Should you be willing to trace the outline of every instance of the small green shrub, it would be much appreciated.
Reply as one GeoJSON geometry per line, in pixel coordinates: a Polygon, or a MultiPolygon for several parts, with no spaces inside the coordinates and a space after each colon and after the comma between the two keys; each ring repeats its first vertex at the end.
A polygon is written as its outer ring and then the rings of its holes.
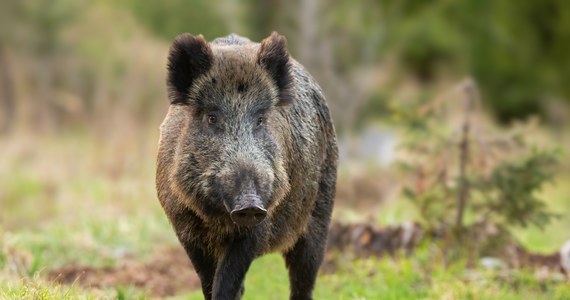
{"type": "Polygon", "coordinates": [[[488,225],[493,228],[494,247],[497,241],[506,242],[511,240],[509,229],[513,227],[533,225],[543,229],[556,215],[548,211],[544,201],[536,195],[545,185],[553,179],[559,153],[553,150],[536,149],[526,143],[523,134],[504,132],[484,128],[481,115],[472,108],[477,106],[476,90],[473,81],[467,81],[458,86],[466,93],[459,96],[463,101],[463,108],[454,112],[463,116],[459,130],[454,130],[448,125],[450,110],[441,98],[430,102],[407,106],[404,112],[396,106],[394,115],[406,126],[407,134],[402,146],[406,154],[399,164],[400,170],[411,179],[403,189],[403,196],[411,201],[417,209],[424,225],[433,231],[455,232],[458,244],[476,248],[488,245],[483,228],[488,225]]]}

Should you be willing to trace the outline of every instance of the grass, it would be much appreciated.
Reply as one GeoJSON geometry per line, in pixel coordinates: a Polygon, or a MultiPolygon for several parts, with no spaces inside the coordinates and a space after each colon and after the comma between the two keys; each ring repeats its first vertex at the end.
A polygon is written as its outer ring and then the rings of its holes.
{"type": "MultiPolygon", "coordinates": [[[[50,270],[71,263],[100,267],[117,265],[126,256],[144,260],[160,248],[178,246],[178,242],[156,199],[154,188],[154,161],[156,142],[152,137],[146,142],[126,143],[120,139],[112,139],[101,147],[102,140],[95,137],[64,135],[53,138],[21,138],[0,148],[0,198],[2,206],[0,232],[0,299],[141,299],[152,298],[145,291],[132,287],[119,286],[106,289],[85,289],[77,285],[67,286],[48,281],[45,276],[50,270]]],[[[462,262],[446,266],[434,245],[426,244],[410,257],[403,256],[396,260],[386,258],[353,261],[347,254],[338,254],[335,261],[339,264],[334,274],[320,274],[315,292],[315,299],[570,299],[570,285],[554,282],[539,282],[531,270],[518,270],[507,274],[503,271],[491,271],[479,268],[467,270],[462,262]]],[[[566,198],[570,193],[570,177],[560,177],[557,183],[544,190],[544,196],[550,208],[563,216],[543,232],[533,229],[518,229],[515,234],[526,245],[536,251],[552,252],[565,240],[570,238],[570,232],[560,228],[570,228],[570,201],[566,198]]],[[[247,275],[245,299],[288,299],[288,279],[283,260],[279,255],[268,255],[255,261],[247,275]]],[[[415,217],[409,203],[393,200],[381,208],[375,219],[382,224],[397,223],[415,217]]],[[[200,291],[177,295],[171,299],[203,299],[200,291]]],[[[336,214],[339,218],[357,219],[358,212],[336,214]]]]}
{"type": "Polygon", "coordinates": [[[97,299],[106,298],[110,299],[114,296],[101,291],[83,291],[71,286],[67,286],[55,285],[37,278],[30,279],[22,279],[19,281],[14,281],[2,280],[0,284],[0,299],[28,299],[32,300],[65,299],[97,299]]]}
{"type": "MultiPolygon", "coordinates": [[[[536,280],[532,272],[527,270],[514,271],[506,278],[499,272],[482,269],[467,270],[461,262],[445,268],[442,262],[429,261],[430,250],[426,246],[413,257],[403,258],[396,261],[389,258],[346,261],[342,263],[334,274],[323,274],[319,277],[314,299],[459,299],[520,299],[523,295],[529,299],[570,299],[570,286],[562,283],[541,283],[536,280]]],[[[248,273],[245,284],[246,288],[244,299],[248,300],[265,299],[288,299],[288,282],[287,275],[281,256],[273,254],[256,260],[248,273]]],[[[178,296],[172,299],[202,299],[202,293],[198,291],[190,294],[178,296]]]]}
{"type": "MultiPolygon", "coordinates": [[[[425,274],[414,257],[396,261],[385,259],[372,259],[358,261],[344,265],[336,273],[320,275],[314,299],[524,299],[570,299],[570,286],[562,283],[541,283],[536,281],[531,271],[517,271],[504,278],[498,273],[483,270],[467,271],[460,265],[447,268],[436,268],[425,274]]],[[[131,287],[119,287],[115,289],[86,291],[75,287],[56,285],[36,277],[17,281],[4,281],[0,285],[0,297],[8,299],[145,299],[149,296],[131,287]]],[[[270,255],[259,259],[253,264],[246,280],[246,293],[243,299],[288,299],[288,280],[282,260],[278,255],[270,255]]],[[[202,293],[197,291],[192,293],[179,295],[168,299],[202,299],[202,293]]]]}

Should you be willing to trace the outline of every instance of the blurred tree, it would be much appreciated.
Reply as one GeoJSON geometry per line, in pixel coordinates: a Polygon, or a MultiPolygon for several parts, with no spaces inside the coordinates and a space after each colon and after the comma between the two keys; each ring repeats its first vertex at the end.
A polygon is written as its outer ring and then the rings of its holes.
{"type": "MultiPolygon", "coordinates": [[[[76,92],[86,110],[97,110],[90,103],[94,98],[110,96],[97,86],[115,86],[119,75],[112,78],[101,69],[112,68],[118,73],[126,72],[124,60],[116,53],[107,53],[106,42],[81,40],[77,36],[70,38],[70,28],[82,24],[89,11],[85,7],[109,10],[100,16],[110,16],[110,25],[100,27],[117,29],[113,36],[119,35],[128,25],[120,23],[125,13],[132,14],[141,26],[168,43],[181,32],[202,33],[209,39],[235,32],[258,42],[275,29],[288,37],[290,51],[320,82],[331,104],[331,109],[340,131],[350,130],[362,123],[361,117],[376,118],[385,113],[386,101],[393,100],[402,88],[400,82],[414,81],[424,84],[418,88],[429,98],[432,86],[447,80],[470,74],[478,82],[488,108],[503,122],[541,112],[551,98],[561,103],[570,103],[570,86],[565,82],[570,76],[570,2],[555,0],[510,2],[506,1],[478,0],[453,1],[447,0],[384,0],[346,1],[300,0],[287,2],[282,0],[225,0],[217,2],[203,0],[125,1],[98,0],[93,2],[64,0],[26,1],[6,0],[0,2],[0,61],[12,64],[13,75],[8,67],[4,67],[1,76],[4,94],[1,102],[3,114],[12,115],[22,105],[9,100],[20,95],[5,96],[13,94],[9,86],[20,83],[9,79],[20,73],[29,81],[24,91],[39,102],[30,108],[35,119],[45,119],[45,123],[53,123],[65,116],[56,94],[75,85],[82,91],[76,92]],[[84,79],[69,83],[79,71],[84,79]],[[82,55],[96,48],[98,55],[82,55]],[[21,57],[12,62],[6,53],[21,57]],[[85,63],[84,70],[77,66],[82,59],[85,63]],[[98,77],[96,85],[89,82],[98,77]],[[105,59],[104,68],[99,65],[105,59]]],[[[131,95],[132,101],[148,101],[152,96],[135,97],[131,95]]]]}
{"type": "Polygon", "coordinates": [[[13,80],[11,69],[7,55],[7,47],[12,41],[13,36],[11,31],[14,17],[11,13],[16,5],[16,1],[10,0],[0,2],[0,112],[0,134],[9,130],[13,127],[15,116],[15,108],[13,80]]]}
{"type": "Polygon", "coordinates": [[[242,4],[247,7],[246,17],[242,20],[249,20],[245,22],[247,30],[246,34],[254,41],[259,41],[268,36],[273,31],[277,31],[288,36],[291,32],[292,27],[288,19],[291,14],[291,7],[296,6],[296,2],[277,0],[248,0],[246,1],[242,1],[242,4]]]}
{"type": "Polygon", "coordinates": [[[484,0],[450,1],[439,0],[437,1],[407,1],[403,10],[403,18],[390,34],[389,44],[399,48],[400,56],[407,67],[414,71],[419,78],[426,80],[432,79],[436,69],[441,66],[458,73],[470,73],[479,83],[487,105],[500,121],[507,122],[514,118],[522,118],[532,114],[543,113],[543,102],[553,95],[560,95],[570,104],[570,93],[568,85],[563,82],[570,74],[570,61],[567,56],[570,51],[570,2],[556,0],[515,2],[484,0]]]}
{"type": "Polygon", "coordinates": [[[182,0],[141,1],[133,0],[127,0],[118,5],[125,5],[143,25],[150,29],[154,33],[168,41],[173,40],[175,36],[181,33],[188,32],[196,35],[203,34],[207,39],[211,39],[228,34],[228,28],[225,27],[225,23],[218,9],[219,4],[213,1],[201,0],[194,0],[190,1],[182,0]]]}
{"type": "Polygon", "coordinates": [[[0,115],[0,133],[4,133],[10,130],[13,126],[15,118],[15,112],[14,91],[12,79],[11,71],[4,47],[0,44],[0,111],[2,112],[0,115]]]}
{"type": "Polygon", "coordinates": [[[55,95],[57,68],[61,62],[60,59],[63,53],[61,35],[62,30],[73,18],[75,11],[69,4],[63,1],[55,0],[46,0],[46,1],[26,3],[24,7],[28,21],[31,26],[33,31],[37,33],[34,37],[34,51],[40,57],[40,61],[36,68],[39,98],[37,105],[40,111],[40,118],[41,126],[49,128],[60,125],[62,117],[61,112],[57,107],[55,95]]]}
{"type": "Polygon", "coordinates": [[[5,13],[11,16],[10,28],[4,36],[11,47],[21,55],[27,55],[29,59],[25,62],[21,62],[20,67],[25,68],[30,75],[27,79],[26,88],[32,90],[35,102],[31,105],[32,109],[33,119],[40,127],[48,130],[58,126],[63,116],[55,93],[60,82],[58,82],[64,72],[62,68],[62,63],[65,59],[69,48],[62,39],[62,34],[64,30],[73,20],[82,4],[68,0],[47,0],[45,1],[7,1],[13,5],[7,6],[5,13]]]}

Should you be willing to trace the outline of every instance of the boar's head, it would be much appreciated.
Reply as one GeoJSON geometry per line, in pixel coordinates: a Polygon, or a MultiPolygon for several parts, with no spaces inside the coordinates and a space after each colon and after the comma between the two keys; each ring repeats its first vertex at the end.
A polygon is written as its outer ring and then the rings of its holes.
{"type": "Polygon", "coordinates": [[[288,138],[291,130],[283,113],[292,103],[291,87],[292,83],[291,65],[284,37],[274,33],[259,44],[250,43],[224,45],[209,43],[201,36],[186,34],[178,36],[171,47],[168,62],[168,72],[167,83],[171,105],[170,111],[176,111],[180,125],[169,183],[197,214],[205,220],[226,220],[241,226],[252,226],[261,223],[289,190],[288,176],[285,169],[288,138]]]}

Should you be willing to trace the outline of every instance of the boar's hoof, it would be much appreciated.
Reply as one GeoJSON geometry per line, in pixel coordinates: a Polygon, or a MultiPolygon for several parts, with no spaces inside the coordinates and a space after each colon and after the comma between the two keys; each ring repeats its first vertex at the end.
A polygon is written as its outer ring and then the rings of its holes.
{"type": "Polygon", "coordinates": [[[267,214],[267,210],[257,205],[252,205],[244,207],[236,209],[230,212],[230,216],[233,222],[239,225],[244,226],[253,226],[258,224],[265,219],[267,214]]]}

